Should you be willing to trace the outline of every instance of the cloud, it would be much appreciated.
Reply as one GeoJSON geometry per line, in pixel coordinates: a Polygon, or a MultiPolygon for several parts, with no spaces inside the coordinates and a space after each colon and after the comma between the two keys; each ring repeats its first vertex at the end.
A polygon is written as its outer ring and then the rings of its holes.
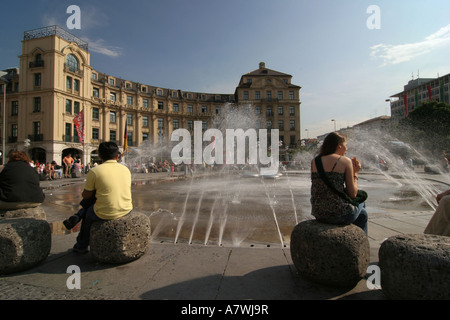
{"type": "Polygon", "coordinates": [[[396,64],[408,61],[414,58],[428,53],[437,48],[447,46],[450,44],[450,24],[425,38],[424,40],[419,42],[395,45],[385,44],[380,44],[370,47],[371,51],[370,55],[375,58],[380,58],[384,60],[382,67],[391,64],[396,64]]]}
{"type": "Polygon", "coordinates": [[[89,51],[95,52],[104,55],[115,58],[115,57],[119,57],[122,53],[122,48],[114,46],[107,45],[103,39],[99,39],[95,41],[93,41],[86,37],[81,38],[88,43],[89,47],[89,51]]]}

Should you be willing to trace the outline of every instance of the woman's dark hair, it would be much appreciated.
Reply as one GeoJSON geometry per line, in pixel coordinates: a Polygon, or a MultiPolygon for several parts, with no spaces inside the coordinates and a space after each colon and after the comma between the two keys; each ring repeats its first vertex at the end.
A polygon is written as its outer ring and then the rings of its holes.
{"type": "Polygon", "coordinates": [[[103,161],[114,159],[119,152],[119,149],[116,143],[112,142],[104,142],[99,145],[98,151],[100,156],[103,161]]]}
{"type": "Polygon", "coordinates": [[[8,162],[23,161],[21,162],[29,163],[31,162],[30,158],[28,156],[25,152],[21,151],[12,151],[8,156],[8,162]]]}
{"type": "Polygon", "coordinates": [[[343,143],[346,141],[346,137],[336,132],[332,132],[326,136],[320,149],[318,155],[320,157],[328,155],[333,153],[336,152],[338,145],[343,143]]]}

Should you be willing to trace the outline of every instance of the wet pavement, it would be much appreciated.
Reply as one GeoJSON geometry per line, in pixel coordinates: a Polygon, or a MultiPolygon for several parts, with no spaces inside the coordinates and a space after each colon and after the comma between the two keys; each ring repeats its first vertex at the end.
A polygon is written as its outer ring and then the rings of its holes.
{"type": "MultiPolygon", "coordinates": [[[[223,301],[248,299],[255,300],[320,300],[329,299],[382,300],[386,299],[381,289],[369,289],[365,278],[353,288],[335,288],[312,283],[299,276],[292,262],[288,238],[283,234],[285,242],[273,241],[266,242],[247,239],[234,246],[232,241],[219,245],[183,240],[176,243],[173,238],[153,237],[149,250],[144,256],[133,262],[121,265],[109,265],[93,261],[88,254],[80,255],[70,251],[78,232],[65,233],[61,221],[77,211],[84,178],[40,182],[51,202],[43,204],[47,214],[47,219],[53,228],[51,252],[46,260],[36,267],[19,273],[0,276],[0,300],[182,300],[181,308],[188,307],[188,301],[205,300],[218,302],[223,301]],[[69,266],[78,266],[81,272],[80,289],[69,289],[72,274],[69,266]]],[[[413,199],[408,198],[402,202],[401,196],[392,194],[385,206],[376,197],[368,203],[369,219],[370,264],[378,264],[378,248],[383,240],[396,234],[422,233],[434,211],[423,204],[412,203],[413,199]]],[[[185,179],[178,172],[174,178],[164,173],[151,174],[133,174],[134,187],[144,184],[179,182],[185,179]]],[[[448,188],[448,177],[422,174],[422,178],[443,190],[448,188]]],[[[364,185],[383,183],[379,174],[360,174],[364,185]]],[[[375,195],[378,191],[374,189],[368,193],[375,195]]],[[[152,223],[152,230],[157,226],[152,223]]],[[[176,313],[182,313],[177,308],[176,313]]]]}

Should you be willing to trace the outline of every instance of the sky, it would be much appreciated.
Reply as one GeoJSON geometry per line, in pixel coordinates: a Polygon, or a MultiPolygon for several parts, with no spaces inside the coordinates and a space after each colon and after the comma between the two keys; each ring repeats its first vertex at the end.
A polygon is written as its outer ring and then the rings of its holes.
{"type": "Polygon", "coordinates": [[[187,91],[230,94],[234,92],[242,75],[257,69],[260,62],[265,62],[267,68],[293,75],[292,82],[300,87],[302,138],[313,138],[337,129],[348,127],[378,116],[390,115],[389,97],[403,90],[409,80],[418,78],[432,78],[450,73],[450,0],[419,0],[276,0],[101,0],[93,1],[36,0],[32,1],[9,1],[3,4],[0,22],[0,70],[18,66],[23,32],[55,24],[88,42],[92,67],[100,72],[144,84],[187,91]],[[71,4],[80,7],[80,29],[68,30],[67,23],[74,13],[66,10],[71,4]]]}

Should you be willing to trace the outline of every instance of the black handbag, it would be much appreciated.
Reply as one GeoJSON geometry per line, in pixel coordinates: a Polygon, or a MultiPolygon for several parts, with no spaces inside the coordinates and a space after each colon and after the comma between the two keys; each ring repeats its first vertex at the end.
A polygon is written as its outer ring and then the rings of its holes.
{"type": "Polygon", "coordinates": [[[353,199],[344,192],[341,192],[334,187],[328,179],[325,174],[323,167],[322,162],[320,157],[316,157],[315,160],[316,167],[320,177],[329,188],[347,202],[355,206],[359,206],[359,205],[367,200],[368,196],[367,192],[363,190],[358,190],[357,192],[357,196],[353,199]]]}

